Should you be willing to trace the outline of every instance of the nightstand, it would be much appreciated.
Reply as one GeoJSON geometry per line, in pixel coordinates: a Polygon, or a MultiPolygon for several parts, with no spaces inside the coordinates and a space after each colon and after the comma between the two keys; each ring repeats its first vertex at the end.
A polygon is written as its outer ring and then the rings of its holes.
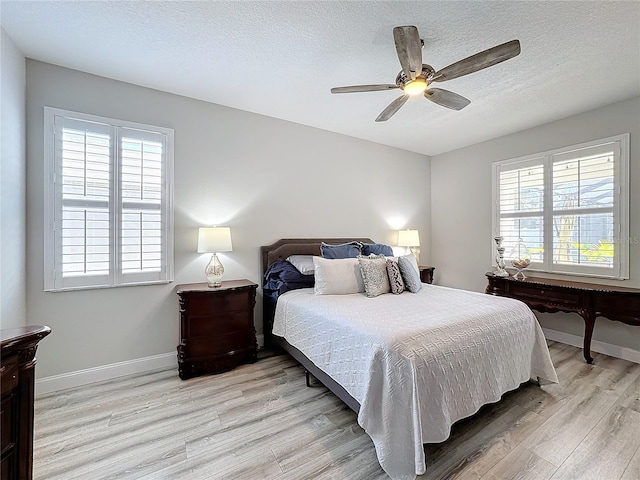
{"type": "Polygon", "coordinates": [[[422,282],[425,283],[431,284],[433,283],[433,279],[435,267],[429,266],[419,266],[420,276],[422,282]]]}
{"type": "Polygon", "coordinates": [[[179,297],[180,309],[180,343],[177,348],[179,377],[184,380],[199,375],[225,372],[243,363],[254,363],[257,357],[257,346],[254,323],[254,310],[257,284],[246,280],[222,281],[222,286],[217,288],[209,288],[206,283],[178,285],[176,291],[179,297]]]}

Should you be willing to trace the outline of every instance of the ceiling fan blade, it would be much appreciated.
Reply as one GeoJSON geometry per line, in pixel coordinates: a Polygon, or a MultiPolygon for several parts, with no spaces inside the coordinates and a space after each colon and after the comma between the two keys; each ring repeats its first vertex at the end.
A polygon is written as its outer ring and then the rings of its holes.
{"type": "Polygon", "coordinates": [[[331,89],[331,93],[347,93],[362,92],[379,91],[395,89],[400,88],[394,84],[378,84],[376,85],[359,85],[355,86],[335,87],[331,89]]]}
{"type": "Polygon", "coordinates": [[[386,121],[394,115],[404,104],[408,99],[410,95],[406,94],[399,97],[388,105],[380,114],[375,121],[378,122],[386,121]]]}
{"type": "Polygon", "coordinates": [[[470,104],[470,100],[460,95],[450,91],[437,88],[432,88],[425,91],[424,95],[427,99],[447,108],[455,110],[460,110],[470,104]]]}
{"type": "Polygon", "coordinates": [[[398,26],[393,29],[394,40],[398,57],[403,70],[407,76],[414,80],[422,71],[422,43],[416,26],[398,26]]]}
{"type": "Polygon", "coordinates": [[[513,40],[497,46],[496,46],[476,54],[454,63],[442,69],[436,73],[431,81],[440,82],[452,79],[478,71],[500,63],[516,56],[521,52],[519,40],[513,40]]]}

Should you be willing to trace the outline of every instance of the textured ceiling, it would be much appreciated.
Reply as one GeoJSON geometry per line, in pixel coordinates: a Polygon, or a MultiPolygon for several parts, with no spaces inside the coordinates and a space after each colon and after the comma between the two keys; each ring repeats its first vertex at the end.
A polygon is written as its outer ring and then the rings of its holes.
{"type": "Polygon", "coordinates": [[[90,73],[332,131],[429,155],[433,155],[586,111],[610,103],[640,95],[640,2],[462,1],[379,2],[369,1],[231,1],[191,2],[97,1],[0,1],[0,19],[3,27],[26,57],[90,73]],[[423,60],[437,70],[467,56],[512,39],[520,39],[523,52],[518,57],[488,69],[437,85],[468,97],[472,103],[462,111],[451,111],[419,97],[413,98],[389,121],[375,124],[374,119],[400,92],[392,91],[331,95],[330,87],[361,84],[392,83],[400,70],[391,30],[398,25],[416,25],[424,41],[423,60]]]}

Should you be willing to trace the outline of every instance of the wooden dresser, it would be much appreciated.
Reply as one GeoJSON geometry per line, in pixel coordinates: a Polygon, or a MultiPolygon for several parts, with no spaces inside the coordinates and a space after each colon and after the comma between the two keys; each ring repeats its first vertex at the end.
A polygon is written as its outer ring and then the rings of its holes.
{"type": "Polygon", "coordinates": [[[257,357],[257,346],[254,322],[254,310],[257,285],[247,280],[222,281],[222,286],[217,288],[209,288],[206,283],[178,285],[176,290],[179,297],[180,307],[180,343],[177,348],[178,354],[178,370],[180,378],[184,380],[199,375],[228,371],[245,362],[255,362],[257,357]]]}
{"type": "MultiPolygon", "coordinates": [[[[590,352],[591,340],[595,324],[596,317],[600,316],[627,324],[640,326],[640,289],[619,287],[607,285],[591,284],[579,282],[528,277],[524,280],[519,280],[512,277],[498,277],[491,273],[486,273],[488,280],[486,293],[519,299],[525,303],[532,309],[542,312],[573,312],[579,314],[585,322],[584,347],[583,351],[584,357],[589,364],[593,362],[590,352]]],[[[638,331],[638,344],[640,347],[640,331],[638,331]]]]}
{"type": "Polygon", "coordinates": [[[28,480],[32,479],[33,455],[34,398],[34,377],[36,361],[35,356],[38,342],[51,332],[50,327],[37,325],[11,329],[0,330],[1,358],[0,377],[1,399],[1,420],[0,425],[1,447],[1,466],[0,479],[5,480],[28,480]]]}

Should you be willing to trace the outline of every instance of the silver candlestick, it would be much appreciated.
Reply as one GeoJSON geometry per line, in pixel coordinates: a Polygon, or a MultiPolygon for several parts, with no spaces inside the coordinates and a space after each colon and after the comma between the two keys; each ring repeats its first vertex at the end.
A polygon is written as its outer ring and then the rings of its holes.
{"type": "Polygon", "coordinates": [[[494,240],[496,244],[496,249],[497,253],[495,259],[497,264],[494,268],[494,275],[501,277],[508,277],[509,275],[505,268],[504,253],[505,249],[501,245],[503,238],[502,236],[495,236],[494,240]]]}

